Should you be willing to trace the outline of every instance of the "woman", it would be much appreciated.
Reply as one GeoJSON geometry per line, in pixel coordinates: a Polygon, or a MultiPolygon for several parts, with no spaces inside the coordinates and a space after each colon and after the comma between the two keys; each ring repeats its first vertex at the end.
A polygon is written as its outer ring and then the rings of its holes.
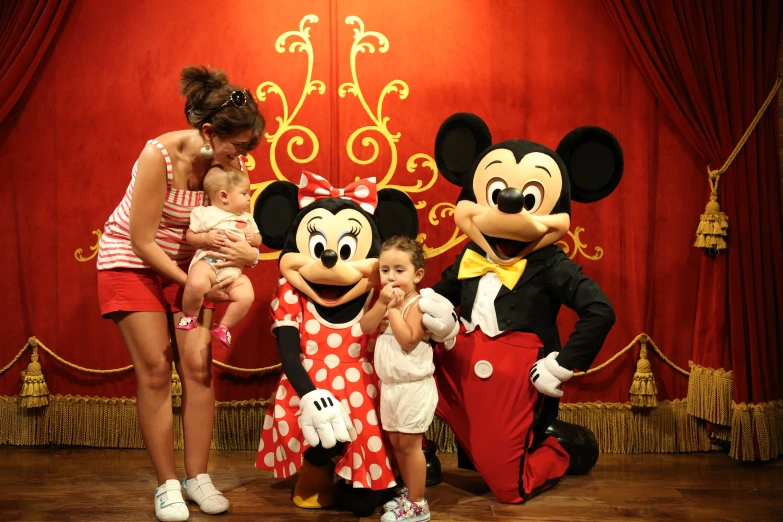
{"type": "MultiPolygon", "coordinates": [[[[174,360],[183,385],[182,406],[185,447],[185,496],[198,503],[202,511],[212,514],[227,511],[229,503],[211,483],[207,468],[215,411],[215,399],[212,378],[210,325],[215,302],[228,300],[226,288],[234,279],[229,279],[213,286],[208,293],[196,329],[176,331],[173,327],[183,315],[181,301],[189,263],[199,245],[189,245],[185,239],[192,209],[209,203],[203,191],[203,178],[210,167],[216,164],[233,166],[248,174],[240,157],[257,146],[264,127],[264,120],[248,91],[229,83],[223,71],[191,66],[181,71],[181,94],[186,97],[185,114],[192,129],[169,132],[147,143],[132,170],[132,178],[124,197],[105,225],[98,253],[98,292],[102,315],[116,322],[131,357],[137,379],[137,407],[140,428],[158,480],[154,501],[157,518],[162,521],[185,521],[189,516],[175,472],[172,405],[170,392],[171,364],[174,360]]],[[[259,253],[245,241],[227,235],[209,247],[221,252],[214,255],[224,260],[215,267],[255,266],[259,253]]]]}

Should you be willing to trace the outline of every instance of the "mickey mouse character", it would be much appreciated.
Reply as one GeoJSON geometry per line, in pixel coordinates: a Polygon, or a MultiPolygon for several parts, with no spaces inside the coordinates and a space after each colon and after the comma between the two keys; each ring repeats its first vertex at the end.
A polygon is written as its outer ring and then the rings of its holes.
{"type": "MultiPolygon", "coordinates": [[[[334,472],[342,479],[341,502],[359,516],[368,516],[396,483],[378,415],[379,385],[374,369],[371,337],[363,334],[359,323],[370,302],[374,288],[379,282],[378,258],[383,240],[396,235],[417,236],[419,219],[410,197],[395,189],[376,190],[375,179],[358,180],[344,189],[336,189],[320,175],[304,172],[299,187],[287,181],[276,181],[263,190],[256,203],[254,212],[265,246],[281,250],[279,261],[281,277],[270,307],[283,372],[265,417],[256,464],[258,468],[273,469],[276,477],[289,477],[299,471],[293,497],[295,505],[305,508],[327,507],[334,502],[334,472]]],[[[447,319],[430,318],[448,333],[455,326],[447,319]]]]}
{"type": "MultiPolygon", "coordinates": [[[[614,309],[598,284],[584,275],[580,266],[571,261],[555,243],[565,236],[570,226],[571,200],[588,204],[608,196],[617,186],[623,173],[623,154],[615,136],[598,127],[580,127],[567,134],[554,151],[539,143],[515,139],[492,145],[490,131],[478,116],[463,112],[449,117],[440,127],[435,144],[435,158],[440,171],[451,183],[462,187],[454,214],[455,222],[471,241],[432,289],[458,307],[463,326],[452,350],[439,349],[436,353],[436,376],[440,397],[437,413],[452,427],[459,445],[461,466],[477,469],[501,503],[520,503],[555,484],[569,467],[569,452],[596,450],[569,443],[567,436],[549,437],[557,414],[561,384],[572,377],[574,369],[587,370],[598,353],[615,320],[614,309]],[[556,318],[562,304],[574,310],[580,316],[574,332],[561,348],[556,318]]],[[[589,430],[571,425],[584,440],[594,440],[589,430]]]]}

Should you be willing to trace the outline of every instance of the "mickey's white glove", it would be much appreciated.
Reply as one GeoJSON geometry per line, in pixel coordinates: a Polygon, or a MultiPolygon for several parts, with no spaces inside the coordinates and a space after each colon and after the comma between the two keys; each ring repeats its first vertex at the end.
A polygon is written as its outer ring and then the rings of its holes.
{"type": "Polygon", "coordinates": [[[556,360],[559,352],[552,352],[544,358],[537,361],[531,369],[530,374],[531,381],[537,390],[543,394],[552,397],[562,397],[563,395],[560,385],[570,379],[573,375],[573,371],[567,370],[559,365],[556,360]]]}
{"type": "Polygon", "coordinates": [[[343,442],[349,442],[356,439],[356,433],[350,418],[340,402],[328,390],[316,389],[302,396],[300,403],[302,432],[305,438],[312,448],[320,444],[325,448],[334,447],[338,441],[343,442]]]}
{"type": "Polygon", "coordinates": [[[446,350],[450,350],[454,346],[455,338],[459,330],[459,323],[457,315],[452,305],[449,300],[433,291],[432,289],[428,288],[420,290],[421,297],[418,301],[420,308],[424,315],[422,320],[424,325],[431,334],[433,340],[437,342],[444,342],[446,350]]]}

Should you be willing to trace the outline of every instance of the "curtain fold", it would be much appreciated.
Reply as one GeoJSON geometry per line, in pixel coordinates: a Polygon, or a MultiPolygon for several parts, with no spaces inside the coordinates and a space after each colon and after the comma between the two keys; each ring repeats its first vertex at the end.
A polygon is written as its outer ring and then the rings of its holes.
{"type": "Polygon", "coordinates": [[[0,27],[0,123],[4,120],[21,96],[50,45],[65,15],[71,0],[4,0],[0,8],[2,23],[0,27]]]}

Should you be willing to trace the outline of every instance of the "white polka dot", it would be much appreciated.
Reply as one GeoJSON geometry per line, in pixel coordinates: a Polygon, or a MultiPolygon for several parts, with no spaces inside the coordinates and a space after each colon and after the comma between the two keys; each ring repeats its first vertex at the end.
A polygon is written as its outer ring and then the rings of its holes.
{"type": "Polygon", "coordinates": [[[396,482],[397,481],[392,481],[388,484],[387,489],[395,487],[397,485],[396,482]]]}
{"type": "Polygon", "coordinates": [[[361,350],[361,344],[357,343],[354,343],[349,346],[348,351],[348,352],[351,357],[357,358],[360,356],[361,350]]]}
{"type": "Polygon", "coordinates": [[[301,312],[300,311],[297,315],[296,320],[300,324],[303,318],[303,313],[301,312]]]}
{"type": "Polygon", "coordinates": [[[303,208],[313,203],[315,201],[314,197],[306,196],[301,198],[300,203],[300,208],[303,208]]]}
{"type": "Polygon", "coordinates": [[[343,466],[337,474],[344,478],[353,476],[352,475],[351,468],[347,466],[343,466]]]}
{"type": "Polygon", "coordinates": [[[328,196],[332,195],[330,191],[324,188],[320,187],[319,187],[314,190],[314,194],[324,196],[328,196]]]}
{"type": "Polygon", "coordinates": [[[354,481],[353,483],[353,487],[359,489],[357,488],[362,488],[364,487],[360,481],[354,481]]]}
{"type": "Polygon", "coordinates": [[[367,394],[369,397],[374,399],[377,395],[377,389],[373,384],[369,384],[367,387],[367,394]]]}
{"type": "Polygon", "coordinates": [[[279,300],[278,298],[274,298],[271,302],[270,305],[272,310],[275,311],[278,309],[279,305],[279,300]]]}
{"type": "Polygon", "coordinates": [[[338,376],[333,380],[332,387],[333,389],[337,390],[341,390],[345,388],[345,382],[342,376],[338,376]]]}
{"type": "Polygon", "coordinates": [[[370,487],[372,483],[371,477],[369,472],[367,472],[365,477],[367,486],[370,487]]]}
{"type": "Polygon", "coordinates": [[[289,402],[289,405],[292,407],[298,407],[300,403],[300,399],[298,396],[294,395],[295,396],[292,396],[289,402]]]}
{"type": "Polygon", "coordinates": [[[382,447],[382,442],[379,436],[373,436],[368,439],[367,446],[368,449],[373,452],[378,452],[382,447]]]}
{"type": "Polygon", "coordinates": [[[368,362],[364,362],[362,365],[363,371],[369,375],[372,375],[373,371],[373,366],[372,364],[368,362]]]}
{"type": "Polygon", "coordinates": [[[290,314],[285,314],[284,319],[284,321],[292,321],[292,314],[288,313],[290,314]]]}
{"type": "Polygon", "coordinates": [[[313,360],[311,359],[303,359],[302,362],[303,368],[304,366],[305,371],[309,371],[311,368],[313,364],[313,360]]]}
{"type": "Polygon", "coordinates": [[[362,455],[363,458],[366,459],[366,455],[363,447],[359,448],[361,449],[362,455]]]}
{"type": "Polygon", "coordinates": [[[274,455],[271,451],[264,456],[264,464],[269,467],[272,467],[274,464],[274,455]]]}
{"type": "Polygon", "coordinates": [[[305,328],[308,333],[313,334],[317,334],[320,330],[320,324],[317,320],[313,319],[311,319],[306,322],[305,328]]]}
{"type": "Polygon", "coordinates": [[[263,429],[266,430],[271,429],[272,426],[274,421],[273,417],[274,416],[266,414],[268,415],[265,415],[264,420],[263,429]]]}
{"type": "Polygon", "coordinates": [[[316,353],[318,350],[318,345],[315,341],[311,340],[306,340],[305,350],[308,355],[312,355],[316,353]]]}
{"type": "Polygon", "coordinates": [[[357,187],[354,191],[355,195],[358,197],[363,199],[369,196],[370,192],[369,188],[366,186],[362,184],[357,187]]]}
{"type": "Polygon", "coordinates": [[[287,422],[283,420],[278,423],[278,428],[279,432],[282,436],[286,436],[288,434],[289,430],[289,426],[287,422]]]}
{"type": "Polygon", "coordinates": [[[280,277],[278,281],[278,286],[281,286],[287,282],[287,281],[284,277],[280,277]]]}
{"type": "Polygon", "coordinates": [[[360,378],[360,372],[355,368],[349,368],[346,372],[346,377],[348,381],[353,382],[357,382],[360,378]]]}
{"type": "Polygon", "coordinates": [[[352,326],[351,329],[351,333],[354,337],[359,338],[363,336],[364,335],[362,331],[360,323],[357,322],[357,323],[352,326]]]}
{"type": "Polygon", "coordinates": [[[301,449],[301,445],[298,439],[294,438],[291,438],[288,443],[288,446],[290,450],[294,453],[298,453],[301,449]]]}
{"type": "Polygon", "coordinates": [[[353,456],[353,469],[357,469],[361,466],[362,462],[362,458],[358,453],[354,453],[353,456]]]}
{"type": "Polygon", "coordinates": [[[354,426],[356,430],[357,434],[361,434],[362,430],[363,430],[363,426],[362,422],[358,419],[354,419],[353,422],[354,426]]]}
{"type": "Polygon", "coordinates": [[[274,478],[278,478],[278,474],[277,469],[274,469],[273,472],[273,476],[274,478]]]}
{"type": "Polygon", "coordinates": [[[326,379],[328,375],[326,369],[322,368],[316,372],[315,379],[317,382],[321,382],[325,380],[326,379]]]}
{"type": "Polygon", "coordinates": [[[350,402],[352,406],[357,407],[357,408],[363,404],[364,398],[361,392],[353,392],[350,397],[350,402]]]}
{"type": "Polygon", "coordinates": [[[275,407],[275,418],[278,419],[283,417],[287,414],[285,410],[281,405],[277,404],[275,407]]]}
{"type": "Polygon", "coordinates": [[[342,337],[341,335],[336,333],[331,333],[327,338],[327,344],[332,348],[339,348],[342,343],[342,337]]]}
{"type": "Polygon", "coordinates": [[[291,304],[295,304],[298,302],[298,298],[294,293],[292,290],[287,290],[285,294],[284,295],[284,299],[286,303],[291,304]]]}
{"type": "Polygon", "coordinates": [[[272,438],[273,442],[277,442],[278,438],[279,437],[277,428],[276,427],[272,429],[272,438]]]}
{"type": "Polygon", "coordinates": [[[351,411],[351,409],[350,407],[347,399],[342,399],[341,402],[341,404],[347,413],[350,415],[351,411]]]}
{"type": "Polygon", "coordinates": [[[378,424],[377,415],[375,410],[371,409],[367,414],[366,418],[368,423],[368,424],[373,425],[373,426],[378,424]]]}
{"type": "Polygon", "coordinates": [[[316,179],[323,181],[326,181],[325,178],[320,175],[313,173],[312,172],[312,176],[316,179]]]}
{"type": "Polygon", "coordinates": [[[277,400],[281,400],[285,398],[286,394],[286,390],[284,386],[280,385],[277,391],[276,398],[277,400]]]}
{"type": "Polygon", "coordinates": [[[264,443],[263,438],[261,438],[259,444],[258,450],[259,454],[263,449],[264,447],[264,443]]]}
{"type": "Polygon", "coordinates": [[[315,313],[316,310],[314,305],[312,301],[307,301],[306,307],[309,312],[314,313],[315,313]]]}
{"type": "Polygon", "coordinates": [[[296,467],[294,463],[292,461],[289,465],[289,471],[290,475],[292,475],[296,473],[296,467]]]}
{"type": "Polygon", "coordinates": [[[386,462],[386,467],[391,470],[391,465],[388,455],[386,458],[385,464],[386,462]]]}
{"type": "Polygon", "coordinates": [[[300,177],[299,188],[303,188],[307,186],[308,182],[308,178],[303,172],[300,177]]]}
{"type": "Polygon", "coordinates": [[[282,461],[284,457],[284,455],[282,446],[278,446],[275,453],[276,457],[276,458],[278,461],[282,461]]]}
{"type": "Polygon", "coordinates": [[[370,204],[362,202],[361,204],[360,202],[360,207],[368,213],[373,214],[375,210],[374,206],[370,204]]]}
{"type": "Polygon", "coordinates": [[[324,358],[324,362],[327,366],[328,367],[332,369],[339,365],[340,361],[339,357],[337,355],[333,354],[329,354],[324,358]]]}

